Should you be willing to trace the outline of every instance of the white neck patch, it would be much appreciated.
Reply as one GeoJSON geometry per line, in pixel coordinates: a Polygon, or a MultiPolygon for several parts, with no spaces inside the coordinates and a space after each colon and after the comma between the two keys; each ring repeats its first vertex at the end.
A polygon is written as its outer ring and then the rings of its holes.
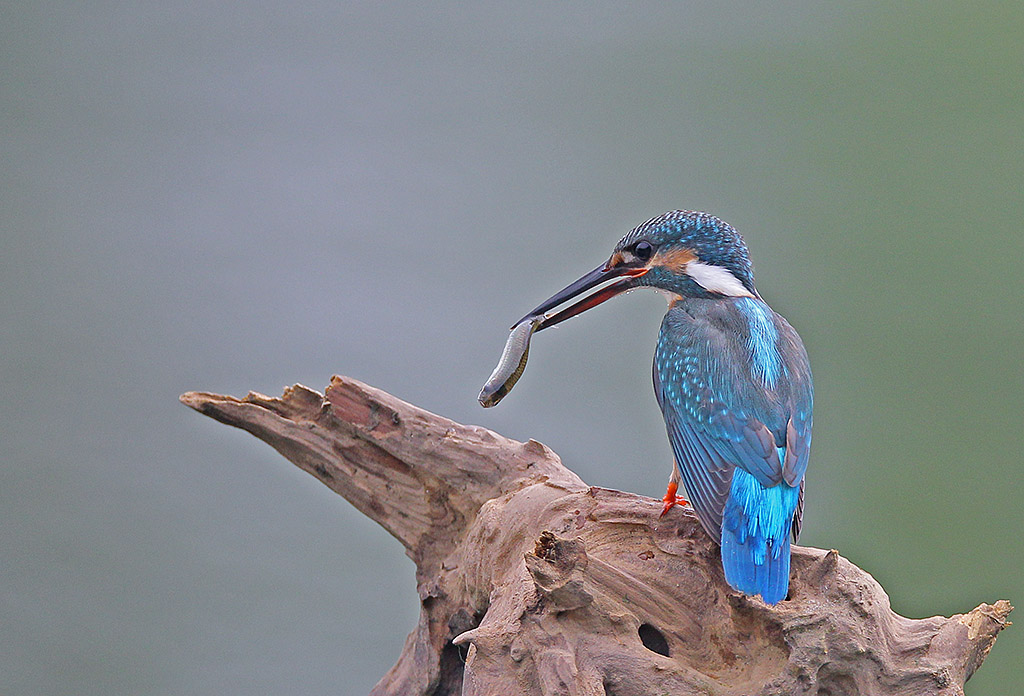
{"type": "Polygon", "coordinates": [[[721,294],[732,297],[753,297],[752,293],[727,269],[720,266],[704,264],[696,261],[691,261],[685,265],[685,272],[696,282],[707,291],[721,294]]]}

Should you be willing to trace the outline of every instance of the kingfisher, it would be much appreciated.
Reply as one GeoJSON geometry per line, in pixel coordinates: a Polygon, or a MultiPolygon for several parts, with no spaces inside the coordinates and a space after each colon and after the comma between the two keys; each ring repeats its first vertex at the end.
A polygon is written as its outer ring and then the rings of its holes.
{"type": "Polygon", "coordinates": [[[704,530],[720,545],[725,579],[733,589],[775,605],[788,595],[791,539],[797,541],[803,513],[804,483],[811,440],[813,388],[809,359],[799,335],[782,316],[772,310],[756,290],[747,246],[735,228],[709,213],[677,210],[654,217],[623,236],[606,262],[539,305],[526,319],[544,315],[536,330],[555,325],[628,290],[650,287],[666,295],[670,306],[662,322],[653,363],[654,392],[664,417],[674,459],[661,516],[677,505],[691,504],[704,530]],[[598,286],[599,290],[552,314],[548,312],[598,286]],[[680,480],[689,500],[677,496],[680,480]]]}

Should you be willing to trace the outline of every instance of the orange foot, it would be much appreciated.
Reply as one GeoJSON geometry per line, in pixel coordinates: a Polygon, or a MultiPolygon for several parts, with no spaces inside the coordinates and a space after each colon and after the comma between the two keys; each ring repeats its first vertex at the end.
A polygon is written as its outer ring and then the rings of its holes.
{"type": "Polygon", "coordinates": [[[675,481],[670,481],[667,488],[667,491],[663,499],[664,506],[660,516],[664,516],[674,505],[690,505],[689,501],[682,497],[676,495],[678,485],[675,481]]]}

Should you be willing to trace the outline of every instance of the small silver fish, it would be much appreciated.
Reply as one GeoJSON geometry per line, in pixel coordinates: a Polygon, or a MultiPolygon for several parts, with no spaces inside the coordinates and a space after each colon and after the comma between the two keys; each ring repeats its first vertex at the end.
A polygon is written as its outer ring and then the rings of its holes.
{"type": "Polygon", "coordinates": [[[494,407],[512,389],[525,370],[528,358],[530,339],[545,317],[541,315],[533,315],[525,318],[512,328],[499,362],[479,394],[478,400],[484,408],[494,407]]]}

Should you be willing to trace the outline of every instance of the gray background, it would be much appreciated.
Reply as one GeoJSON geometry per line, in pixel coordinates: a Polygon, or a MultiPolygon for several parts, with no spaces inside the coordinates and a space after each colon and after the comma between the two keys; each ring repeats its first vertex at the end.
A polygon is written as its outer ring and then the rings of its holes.
{"type": "MultiPolygon", "coordinates": [[[[1024,171],[1024,18],[1018,3],[792,4],[754,11],[746,3],[630,6],[584,3],[543,6],[302,2],[272,8],[236,3],[24,3],[0,4],[0,386],[0,694],[360,694],[391,665],[417,615],[412,566],[397,543],[333,494],[248,435],[205,420],[176,402],[185,389],[276,394],[293,381],[321,389],[334,371],[355,376],[446,416],[547,443],[588,482],[661,496],[671,457],[650,385],[650,362],[664,300],[649,292],[621,298],[535,340],[530,368],[512,397],[486,413],[474,401],[514,319],[606,257],[619,235],[650,216],[678,207],[709,210],[734,224],[748,237],[762,294],[800,330],[811,354],[818,391],[804,543],[839,550],[886,586],[896,610],[911,617],[955,613],[1003,597],[1023,601],[1021,278],[1024,171]]],[[[973,696],[1007,693],[1023,680],[1024,629],[1009,630],[967,691],[973,696]]]]}

